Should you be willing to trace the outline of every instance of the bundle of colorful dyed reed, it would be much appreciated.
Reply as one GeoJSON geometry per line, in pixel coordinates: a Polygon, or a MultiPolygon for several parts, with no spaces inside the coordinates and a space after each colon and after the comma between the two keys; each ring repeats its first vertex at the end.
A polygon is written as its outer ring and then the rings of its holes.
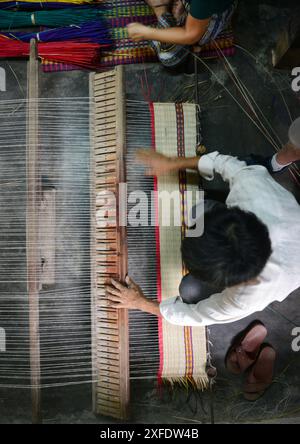
{"type": "MultiPolygon", "coordinates": [[[[101,53],[101,45],[94,43],[59,42],[50,42],[46,43],[38,43],[37,47],[38,51],[38,56],[42,59],[46,59],[49,61],[74,65],[81,68],[94,70],[99,69],[101,65],[100,61],[101,53]]],[[[5,36],[0,35],[0,58],[28,58],[30,51],[30,44],[10,39],[5,36]]]]}
{"type": "Polygon", "coordinates": [[[14,8],[23,9],[55,9],[63,7],[74,6],[74,7],[79,6],[86,4],[90,4],[94,2],[94,0],[48,0],[24,0],[18,1],[0,0],[0,9],[16,9],[14,8]]]}
{"type": "Polygon", "coordinates": [[[101,55],[101,45],[94,43],[59,42],[50,42],[46,43],[38,43],[37,47],[38,49],[38,56],[42,59],[77,66],[81,68],[93,70],[99,69],[101,65],[100,61],[101,55]]]}
{"type": "Polygon", "coordinates": [[[17,32],[3,33],[10,38],[25,42],[29,42],[33,38],[40,42],[74,41],[80,43],[97,43],[104,47],[109,47],[112,43],[108,28],[104,21],[93,21],[79,25],[75,25],[47,30],[41,32],[27,33],[17,32]]]}
{"type": "Polygon", "coordinates": [[[103,15],[105,15],[105,10],[102,8],[80,7],[82,8],[71,8],[54,10],[46,11],[48,10],[31,12],[25,11],[14,11],[0,10],[0,29],[5,30],[20,28],[39,26],[43,26],[51,28],[61,27],[71,25],[81,24],[86,22],[95,21],[103,22],[103,15]]]}
{"type": "Polygon", "coordinates": [[[28,57],[29,53],[29,44],[27,43],[22,42],[13,40],[10,39],[5,36],[0,35],[0,58],[13,58],[28,57]]]}

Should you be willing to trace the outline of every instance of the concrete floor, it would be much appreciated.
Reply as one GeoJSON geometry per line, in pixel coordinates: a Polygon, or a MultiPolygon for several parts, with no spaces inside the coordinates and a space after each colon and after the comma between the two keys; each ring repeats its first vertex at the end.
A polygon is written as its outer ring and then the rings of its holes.
{"type": "MultiPolygon", "coordinates": [[[[299,289],[282,303],[275,303],[262,312],[235,323],[210,327],[209,331],[213,364],[217,367],[218,375],[212,394],[208,391],[202,394],[186,393],[180,390],[171,393],[166,389],[159,395],[154,382],[132,383],[132,413],[131,422],[142,423],[211,423],[211,408],[213,404],[215,422],[298,422],[300,391],[300,354],[291,351],[292,328],[300,326],[299,289]],[[261,319],[270,331],[267,339],[276,349],[278,354],[275,381],[264,397],[254,403],[244,402],[241,391],[243,381],[226,373],[223,363],[226,351],[233,337],[254,319],[261,319]]],[[[270,66],[270,51],[281,29],[287,26],[291,17],[296,15],[298,0],[276,1],[255,0],[251,2],[241,1],[236,26],[237,42],[253,54],[256,61],[240,50],[230,60],[236,72],[246,84],[283,141],[286,141],[289,117],[280,95],[282,93],[293,117],[299,116],[299,96],[292,91],[290,72],[275,72],[270,66]]],[[[273,149],[229,96],[224,87],[228,88],[237,97],[237,93],[221,61],[208,63],[215,75],[209,74],[199,63],[198,74],[200,103],[202,110],[202,123],[203,141],[209,151],[217,149],[221,152],[236,155],[255,153],[270,155],[273,149]]],[[[167,72],[159,65],[139,66],[126,67],[128,99],[144,100],[146,92],[140,88],[146,73],[151,88],[151,100],[156,101],[194,100],[195,75],[191,74],[175,75],[167,72]]],[[[57,390],[45,390],[43,396],[43,412],[46,423],[108,423],[112,421],[102,418],[95,418],[91,411],[91,395],[89,386],[73,388],[64,388],[57,390]]],[[[88,92],[88,77],[85,72],[43,74],[41,90],[45,96],[65,95],[70,96],[86,96],[88,92]]],[[[0,423],[30,422],[30,408],[28,392],[0,390],[0,423]]],[[[7,70],[7,93],[0,93],[0,100],[15,97],[24,97],[26,86],[25,62],[5,62],[1,60],[0,65],[7,70]]],[[[299,190],[287,172],[276,175],[276,179],[300,198],[299,190]]],[[[219,179],[211,183],[204,184],[205,188],[224,190],[224,186],[219,179]]]]}

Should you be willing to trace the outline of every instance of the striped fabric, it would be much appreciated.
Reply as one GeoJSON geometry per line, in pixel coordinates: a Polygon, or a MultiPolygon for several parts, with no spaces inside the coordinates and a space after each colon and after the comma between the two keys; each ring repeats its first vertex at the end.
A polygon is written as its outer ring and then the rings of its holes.
{"type": "MultiPolygon", "coordinates": [[[[206,363],[206,330],[202,327],[183,327],[170,324],[161,318],[159,324],[160,361],[159,380],[167,381],[172,384],[179,383],[186,386],[190,385],[202,389],[207,386],[206,363]]],[[[153,142],[156,150],[169,156],[191,156],[195,155],[196,139],[196,106],[191,104],[156,104],[151,105],[153,142]]],[[[185,273],[180,252],[181,241],[185,233],[184,223],[181,227],[174,224],[167,226],[165,212],[166,202],[163,207],[156,195],[156,240],[157,262],[157,286],[158,300],[161,301],[178,294],[178,290],[182,277],[185,273]]],[[[185,191],[198,190],[198,175],[193,173],[175,173],[158,177],[155,182],[155,188],[158,193],[180,191],[177,203],[180,208],[181,220],[187,216],[187,205],[185,191]]],[[[171,212],[171,221],[173,220],[174,208],[171,212]]]]}

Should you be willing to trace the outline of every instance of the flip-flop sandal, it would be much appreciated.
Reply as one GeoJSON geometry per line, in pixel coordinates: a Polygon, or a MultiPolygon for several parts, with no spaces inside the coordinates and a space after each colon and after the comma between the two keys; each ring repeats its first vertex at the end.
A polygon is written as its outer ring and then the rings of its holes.
{"type": "Polygon", "coordinates": [[[263,323],[259,321],[254,321],[243,331],[234,338],[225,358],[225,367],[230,372],[237,375],[242,373],[248,369],[256,361],[262,343],[267,335],[267,330],[263,323]]]}
{"type": "Polygon", "coordinates": [[[268,344],[262,344],[260,352],[255,363],[249,371],[244,388],[244,399],[251,401],[255,401],[261,397],[265,392],[269,388],[273,381],[274,366],[276,358],[276,352],[272,346],[268,344]]]}

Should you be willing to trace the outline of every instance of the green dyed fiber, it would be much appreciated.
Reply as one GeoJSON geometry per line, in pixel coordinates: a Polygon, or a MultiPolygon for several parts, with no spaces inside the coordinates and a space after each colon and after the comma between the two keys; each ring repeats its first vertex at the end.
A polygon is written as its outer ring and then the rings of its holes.
{"type": "Polygon", "coordinates": [[[0,10],[0,27],[1,31],[21,28],[38,26],[57,27],[80,24],[91,21],[94,21],[106,14],[102,11],[96,8],[66,8],[68,9],[53,10],[30,12],[0,10]]]}

